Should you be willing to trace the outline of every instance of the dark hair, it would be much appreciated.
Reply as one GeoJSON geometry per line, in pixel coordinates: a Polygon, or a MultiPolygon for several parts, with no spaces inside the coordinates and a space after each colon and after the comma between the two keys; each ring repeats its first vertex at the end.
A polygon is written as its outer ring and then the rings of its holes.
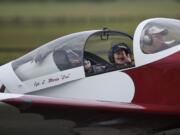
{"type": "Polygon", "coordinates": [[[130,54],[131,55],[132,54],[130,49],[129,48],[127,44],[123,43],[118,43],[120,44],[116,44],[111,47],[108,55],[109,61],[112,63],[114,63],[114,58],[113,54],[120,51],[125,51],[126,54],[130,54]]]}

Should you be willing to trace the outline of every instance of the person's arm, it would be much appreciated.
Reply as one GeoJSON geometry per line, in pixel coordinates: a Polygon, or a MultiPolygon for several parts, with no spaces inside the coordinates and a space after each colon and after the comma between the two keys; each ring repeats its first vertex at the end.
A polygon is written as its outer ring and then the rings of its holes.
{"type": "Polygon", "coordinates": [[[131,57],[129,53],[127,55],[125,51],[123,51],[124,58],[124,62],[127,63],[131,63],[132,62],[131,57]]]}

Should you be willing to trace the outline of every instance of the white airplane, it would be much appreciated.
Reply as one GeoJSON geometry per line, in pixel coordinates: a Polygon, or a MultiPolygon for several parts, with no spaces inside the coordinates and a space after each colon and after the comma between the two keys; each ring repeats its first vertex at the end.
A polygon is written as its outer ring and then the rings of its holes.
{"type": "Polygon", "coordinates": [[[180,20],[161,18],[155,18],[146,20],[139,24],[134,34],[134,37],[122,32],[105,29],[101,30],[95,30],[80,32],[61,37],[46,44],[23,56],[0,67],[0,78],[1,86],[0,101],[15,106],[20,109],[22,104],[26,106],[26,111],[35,110],[39,112],[49,111],[45,108],[53,109],[54,108],[61,111],[72,110],[72,112],[80,112],[87,113],[87,110],[102,111],[106,113],[129,112],[148,113],[175,115],[180,115],[180,94],[179,90],[180,88],[179,81],[180,71],[179,67],[180,53],[180,20]],[[131,66],[126,66],[121,69],[114,68],[111,60],[113,56],[112,47],[118,44],[125,44],[130,48],[133,55],[132,57],[131,66]],[[91,72],[87,72],[84,66],[86,61],[90,63],[93,69],[91,72]],[[164,44],[162,48],[157,41],[155,42],[155,35],[160,37],[159,41],[164,44]]]}

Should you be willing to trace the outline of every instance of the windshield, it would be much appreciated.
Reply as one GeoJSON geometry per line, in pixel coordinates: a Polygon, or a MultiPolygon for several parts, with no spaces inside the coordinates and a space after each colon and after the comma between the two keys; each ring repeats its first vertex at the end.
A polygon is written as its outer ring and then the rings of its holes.
{"type": "Polygon", "coordinates": [[[140,41],[141,50],[146,54],[150,54],[157,53],[175,46],[180,44],[180,24],[179,22],[174,20],[175,21],[169,20],[155,20],[146,24],[146,25],[143,30],[141,34],[141,43],[140,41]]]}
{"type": "Polygon", "coordinates": [[[108,71],[118,70],[130,67],[129,63],[133,65],[132,41],[133,41],[131,36],[125,33],[114,31],[100,31],[102,32],[98,32],[90,36],[87,41],[85,47],[84,57],[85,61],[84,65],[85,67],[86,75],[89,76],[101,73],[110,72],[108,71]],[[126,58],[129,57],[130,61],[128,62],[127,63],[126,58]],[[123,53],[123,57],[122,55],[121,53],[123,53]]]}

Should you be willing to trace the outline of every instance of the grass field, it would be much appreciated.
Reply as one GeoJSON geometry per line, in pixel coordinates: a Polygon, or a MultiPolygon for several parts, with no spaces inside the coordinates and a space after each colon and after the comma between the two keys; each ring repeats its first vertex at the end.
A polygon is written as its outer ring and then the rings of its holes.
{"type": "Polygon", "coordinates": [[[4,63],[8,61],[16,58],[26,53],[28,49],[30,50],[60,36],[74,32],[92,29],[100,29],[106,27],[113,29],[119,30],[133,35],[135,29],[139,22],[147,18],[157,17],[161,17],[180,18],[180,2],[173,0],[153,0],[149,1],[143,0],[118,0],[120,1],[99,3],[91,2],[57,2],[59,3],[51,2],[42,2],[14,3],[16,2],[10,3],[5,2],[0,4],[0,63],[4,63]]]}
{"type": "Polygon", "coordinates": [[[77,2],[67,3],[1,3],[0,6],[0,17],[3,17],[8,18],[18,16],[23,18],[24,19],[30,19],[38,17],[46,19],[50,19],[59,17],[72,18],[87,18],[100,17],[111,18],[115,17],[126,18],[132,17],[134,18],[154,16],[167,16],[171,17],[171,16],[175,17],[179,16],[179,12],[178,11],[180,7],[180,2],[178,2],[174,0],[153,0],[149,1],[145,0],[121,0],[116,2],[94,3],[81,3],[77,2]]]}

